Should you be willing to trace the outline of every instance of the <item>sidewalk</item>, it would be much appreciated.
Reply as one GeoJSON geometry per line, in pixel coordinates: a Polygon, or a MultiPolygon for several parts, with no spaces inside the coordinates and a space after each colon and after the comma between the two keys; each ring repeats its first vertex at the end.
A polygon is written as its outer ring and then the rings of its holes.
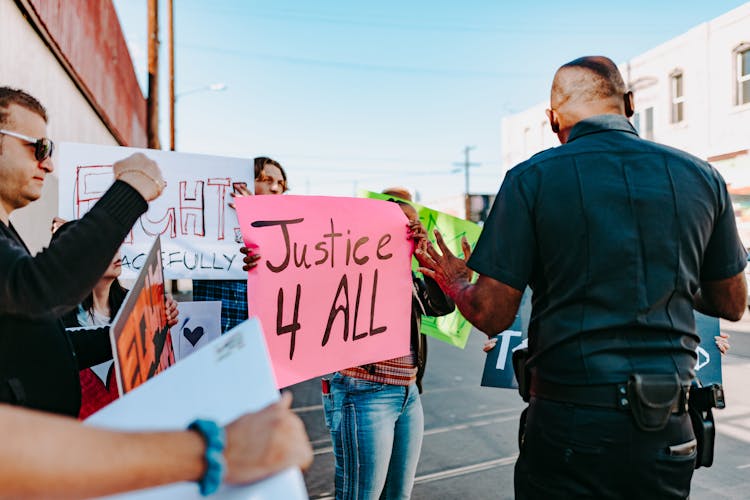
{"type": "MultiPolygon", "coordinates": [[[[715,412],[718,432],[725,435],[744,442],[750,444],[750,386],[748,382],[750,375],[750,359],[729,354],[724,357],[722,366],[724,387],[726,396],[726,408],[715,412]]],[[[750,453],[746,460],[750,463],[750,453]]],[[[750,476],[750,467],[747,472],[750,476]]]]}

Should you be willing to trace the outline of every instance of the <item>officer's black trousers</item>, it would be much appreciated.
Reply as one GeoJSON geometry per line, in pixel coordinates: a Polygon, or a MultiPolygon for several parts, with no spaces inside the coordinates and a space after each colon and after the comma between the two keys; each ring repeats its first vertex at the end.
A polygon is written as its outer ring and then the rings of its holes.
{"type": "Polygon", "coordinates": [[[685,415],[672,415],[665,429],[655,432],[644,432],[637,427],[630,412],[612,409],[578,406],[532,398],[528,409],[524,439],[515,471],[515,491],[517,500],[534,499],[569,499],[578,498],[615,499],[688,498],[696,453],[685,456],[672,456],[667,447],[691,441],[694,437],[689,417],[685,415]]]}

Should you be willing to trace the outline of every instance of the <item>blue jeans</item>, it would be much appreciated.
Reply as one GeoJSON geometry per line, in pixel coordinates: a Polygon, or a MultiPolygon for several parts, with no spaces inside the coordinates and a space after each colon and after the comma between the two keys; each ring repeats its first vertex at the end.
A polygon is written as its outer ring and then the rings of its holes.
{"type": "Polygon", "coordinates": [[[326,424],[331,433],[335,460],[335,487],[337,500],[409,499],[411,495],[424,432],[424,420],[421,402],[415,383],[407,387],[372,382],[335,373],[331,381],[330,394],[323,394],[323,401],[326,424]]]}

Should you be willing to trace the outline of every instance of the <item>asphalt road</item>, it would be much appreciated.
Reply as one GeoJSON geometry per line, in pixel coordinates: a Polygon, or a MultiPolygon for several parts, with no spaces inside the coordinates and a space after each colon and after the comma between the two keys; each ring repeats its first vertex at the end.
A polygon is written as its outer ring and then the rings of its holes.
{"type": "MultiPolygon", "coordinates": [[[[429,359],[422,398],[425,415],[425,435],[413,495],[414,499],[513,499],[513,467],[517,453],[517,431],[518,419],[523,403],[516,391],[479,387],[485,354],[480,349],[485,336],[474,331],[464,351],[430,339],[429,359]]],[[[722,329],[731,335],[732,353],[724,358],[724,379],[728,402],[727,409],[717,413],[718,434],[715,463],[713,467],[696,471],[691,499],[733,499],[750,498],[750,387],[746,380],[750,377],[750,314],[748,319],[736,324],[722,324],[722,329]]],[[[329,435],[324,425],[320,399],[320,383],[317,379],[291,387],[295,397],[295,409],[304,421],[315,450],[315,460],[305,479],[311,499],[330,498],[333,493],[333,460],[329,435]]]]}

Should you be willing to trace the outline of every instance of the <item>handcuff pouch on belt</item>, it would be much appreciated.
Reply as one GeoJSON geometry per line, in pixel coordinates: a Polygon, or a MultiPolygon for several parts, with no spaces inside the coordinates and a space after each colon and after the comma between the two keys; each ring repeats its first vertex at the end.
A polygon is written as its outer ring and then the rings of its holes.
{"type": "Polygon", "coordinates": [[[725,405],[723,389],[721,384],[712,384],[702,388],[695,383],[691,388],[688,409],[697,443],[697,454],[695,468],[712,466],[714,456],[715,434],[714,419],[711,408],[723,409],[725,405]]]}
{"type": "Polygon", "coordinates": [[[677,374],[631,374],[627,384],[627,399],[636,424],[642,431],[658,431],[665,428],[673,411],[680,406],[683,391],[677,374]]]}

